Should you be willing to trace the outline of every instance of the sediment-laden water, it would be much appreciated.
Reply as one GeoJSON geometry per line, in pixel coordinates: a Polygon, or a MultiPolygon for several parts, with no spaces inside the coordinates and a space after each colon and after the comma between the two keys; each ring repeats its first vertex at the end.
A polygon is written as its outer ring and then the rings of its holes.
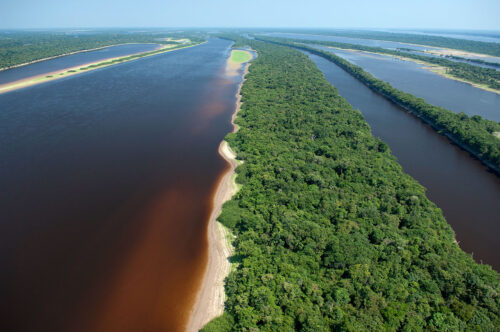
{"type": "Polygon", "coordinates": [[[212,197],[217,180],[227,166],[217,152],[218,145],[231,128],[230,119],[235,106],[235,95],[240,77],[227,77],[224,72],[231,42],[212,38],[203,45],[152,56],[0,95],[0,248],[1,277],[0,322],[1,331],[182,331],[201,280],[206,254],[206,224],[212,205],[212,197]]]}

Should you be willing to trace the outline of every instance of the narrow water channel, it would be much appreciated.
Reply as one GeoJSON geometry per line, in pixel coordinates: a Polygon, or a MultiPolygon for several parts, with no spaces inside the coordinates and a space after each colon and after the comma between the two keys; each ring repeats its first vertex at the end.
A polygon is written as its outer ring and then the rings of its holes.
{"type": "Polygon", "coordinates": [[[394,87],[398,89],[424,99],[430,104],[443,107],[455,113],[463,112],[469,116],[478,115],[494,121],[500,122],[500,94],[477,88],[469,84],[441,76],[426,69],[424,65],[387,56],[327,48],[320,45],[319,49],[331,52],[359,66],[377,78],[388,82],[394,87]]]}
{"type": "Polygon", "coordinates": [[[478,161],[418,119],[374,92],[331,62],[319,56],[308,54],[325,76],[327,80],[337,88],[341,96],[362,113],[370,126],[373,134],[386,142],[406,172],[427,188],[427,196],[442,209],[447,220],[455,231],[457,240],[463,250],[472,254],[476,261],[490,264],[500,272],[500,242],[497,237],[500,232],[500,177],[492,173],[478,161]]]}
{"type": "Polygon", "coordinates": [[[217,152],[219,143],[232,128],[230,121],[235,106],[237,86],[241,77],[228,77],[225,73],[226,60],[230,53],[231,41],[211,39],[205,44],[137,60],[0,95],[0,262],[2,269],[0,276],[0,331],[131,331],[183,331],[203,273],[207,251],[206,228],[216,182],[227,166],[217,152]]]}

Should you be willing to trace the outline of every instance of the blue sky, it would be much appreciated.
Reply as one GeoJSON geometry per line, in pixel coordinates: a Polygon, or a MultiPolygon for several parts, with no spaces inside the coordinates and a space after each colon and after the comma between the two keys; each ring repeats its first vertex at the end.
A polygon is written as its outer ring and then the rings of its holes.
{"type": "Polygon", "coordinates": [[[65,27],[250,27],[331,27],[408,28],[475,29],[500,30],[500,0],[314,0],[183,0],[0,0],[0,28],[42,28],[65,27]]]}

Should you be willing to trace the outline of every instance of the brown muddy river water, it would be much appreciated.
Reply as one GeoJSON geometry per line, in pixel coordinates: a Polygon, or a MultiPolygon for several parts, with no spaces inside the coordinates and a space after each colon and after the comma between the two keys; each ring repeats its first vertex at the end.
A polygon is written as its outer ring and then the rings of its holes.
{"type": "Polygon", "coordinates": [[[232,128],[230,121],[235,106],[237,86],[242,77],[226,77],[225,68],[231,44],[228,40],[210,39],[206,44],[137,60],[0,95],[0,259],[1,267],[0,331],[177,331],[184,327],[202,275],[206,258],[206,224],[211,208],[216,182],[227,166],[217,152],[218,144],[232,128]]]}

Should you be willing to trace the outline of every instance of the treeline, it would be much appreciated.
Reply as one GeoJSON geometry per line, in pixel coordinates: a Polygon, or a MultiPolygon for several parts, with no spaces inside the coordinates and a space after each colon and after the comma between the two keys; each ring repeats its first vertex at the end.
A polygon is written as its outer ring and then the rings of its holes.
{"type": "Polygon", "coordinates": [[[490,68],[479,67],[479,66],[454,61],[443,58],[420,55],[413,53],[397,50],[393,50],[377,47],[373,47],[353,44],[324,41],[299,39],[279,38],[271,38],[259,36],[258,39],[280,41],[287,43],[303,43],[321,45],[345,49],[350,49],[383,54],[414,59],[417,60],[445,67],[446,73],[457,78],[466,80],[473,83],[482,84],[494,89],[500,90],[500,71],[490,68]]]}
{"type": "Polygon", "coordinates": [[[361,68],[330,52],[320,50],[306,45],[285,41],[279,38],[265,38],[264,40],[288,46],[292,46],[323,57],[336,64],[349,73],[361,81],[370,88],[375,91],[382,94],[392,101],[409,110],[429,123],[441,133],[446,135],[452,140],[467,150],[495,171],[500,173],[500,139],[494,136],[494,132],[500,132],[500,123],[485,119],[478,115],[470,117],[463,113],[455,113],[444,108],[436,106],[426,103],[424,99],[413,96],[412,94],[406,93],[393,87],[388,83],[378,79],[361,68]]]}
{"type": "Polygon", "coordinates": [[[236,119],[240,131],[228,135],[227,139],[239,158],[246,161],[237,168],[237,181],[243,186],[233,199],[225,204],[219,220],[236,234],[234,255],[230,259],[236,265],[227,279],[225,312],[206,326],[203,331],[398,331],[495,331],[499,325],[499,275],[489,266],[475,263],[471,257],[460,249],[454,240],[454,234],[437,207],[426,198],[425,189],[403,171],[384,142],[373,137],[361,113],[353,109],[326,80],[322,74],[308,57],[295,49],[250,40],[244,42],[258,52],[242,89],[242,107],[236,119]]]}
{"type": "MultiPolygon", "coordinates": [[[[491,62],[476,58],[467,58],[458,56],[450,55],[440,55],[440,57],[451,59],[459,61],[472,63],[489,66],[492,67],[500,67],[500,63],[495,62],[491,62]]],[[[409,48],[402,47],[400,48],[396,48],[396,50],[405,52],[418,53],[425,53],[425,52],[409,48]]]]}
{"type": "Polygon", "coordinates": [[[464,61],[474,63],[480,64],[481,65],[485,65],[493,67],[499,67],[500,69],[500,63],[486,61],[481,59],[473,58],[467,58],[456,56],[451,55],[447,55],[443,57],[460,61],[464,61]]]}
{"type": "Polygon", "coordinates": [[[427,35],[419,34],[399,33],[376,31],[337,30],[288,30],[282,32],[295,33],[315,34],[346,37],[378,40],[399,42],[448,48],[453,49],[496,56],[500,56],[500,43],[494,43],[468,40],[448,37],[427,35]]]}
{"type": "MultiPolygon", "coordinates": [[[[0,35],[0,69],[8,68],[14,66],[46,58],[74,52],[117,44],[130,43],[172,43],[160,40],[171,35],[167,34],[139,33],[112,32],[108,32],[85,34],[75,34],[35,32],[2,32],[0,35]]],[[[194,41],[200,41],[202,40],[198,35],[193,35],[194,41]]],[[[179,34],[171,34],[176,37],[179,34]]]]}

